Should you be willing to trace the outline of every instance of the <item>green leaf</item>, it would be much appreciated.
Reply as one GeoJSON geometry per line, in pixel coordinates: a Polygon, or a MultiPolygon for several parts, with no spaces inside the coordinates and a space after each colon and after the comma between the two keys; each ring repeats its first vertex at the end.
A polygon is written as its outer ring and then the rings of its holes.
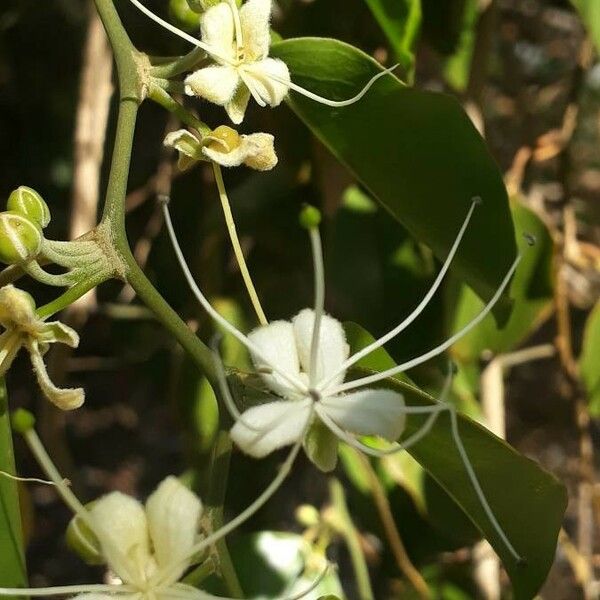
{"type": "Polygon", "coordinates": [[[463,9],[462,23],[457,47],[454,52],[446,61],[444,67],[444,75],[447,81],[453,88],[459,92],[464,92],[468,85],[475,44],[476,30],[479,14],[479,6],[480,4],[478,0],[467,0],[463,9]]]}
{"type": "MultiPolygon", "coordinates": [[[[478,208],[455,260],[454,269],[483,299],[489,299],[503,278],[515,256],[514,232],[502,178],[482,139],[456,100],[446,95],[407,88],[395,77],[390,75],[380,78],[361,100],[345,108],[330,108],[292,92],[289,102],[292,108],[342,163],[360,180],[379,202],[419,240],[429,245],[438,257],[445,257],[475,195],[483,198],[483,205],[478,208]]],[[[272,54],[286,62],[296,83],[311,91],[332,99],[346,99],[357,93],[382,67],[370,57],[351,45],[334,40],[318,38],[303,38],[283,41],[272,46],[272,54]]]]}
{"type": "Polygon", "coordinates": [[[600,416],[600,370],[599,366],[600,348],[600,302],[598,302],[588,317],[585,327],[582,351],[579,361],[580,374],[588,395],[589,408],[592,415],[596,417],[600,416]]]}
{"type": "Polygon", "coordinates": [[[419,35],[422,15],[421,10],[421,0],[365,0],[370,9],[389,41],[403,70],[409,74],[409,80],[414,72],[415,62],[414,47],[419,35]]]}
{"type": "MultiPolygon", "coordinates": [[[[525,560],[525,564],[517,563],[508,551],[485,513],[468,477],[451,435],[449,415],[443,414],[428,435],[410,449],[410,453],[457,504],[486,538],[501,558],[511,579],[516,599],[528,600],[535,595],[545,580],[554,559],[557,539],[567,501],[566,490],[561,483],[531,460],[519,454],[511,447],[479,424],[464,416],[459,415],[459,430],[461,438],[486,497],[495,515],[512,544],[525,560]]],[[[394,379],[388,379],[382,384],[402,392],[408,405],[430,405],[434,399],[411,384],[394,379]]],[[[383,370],[389,366],[391,359],[384,350],[379,349],[358,365],[364,370],[367,366],[368,372],[383,370]],[[382,366],[373,368],[380,357],[382,366]]],[[[370,336],[356,324],[345,327],[352,353],[364,347],[370,336]]],[[[427,417],[411,415],[407,421],[406,436],[410,436],[422,426],[427,417]]]]}
{"type": "MultiPolygon", "coordinates": [[[[22,532],[17,483],[5,477],[0,476],[0,587],[23,587],[27,585],[27,578],[22,537],[22,532]]],[[[15,475],[15,469],[10,422],[7,399],[6,389],[3,379],[0,383],[0,471],[15,475]]]]}
{"type": "Polygon", "coordinates": [[[579,13],[584,24],[588,31],[590,36],[598,51],[600,51],[600,3],[596,0],[571,0],[573,4],[579,13]]]}
{"type": "MultiPolygon", "coordinates": [[[[489,350],[496,353],[509,351],[524,340],[528,334],[537,328],[547,313],[552,299],[551,265],[552,261],[553,243],[544,224],[533,212],[519,204],[514,204],[513,217],[518,232],[532,234],[537,241],[533,247],[528,246],[521,234],[519,238],[523,258],[511,285],[511,296],[515,302],[510,318],[500,329],[492,317],[487,317],[473,330],[452,346],[452,357],[461,363],[479,361],[482,351],[489,350]]],[[[483,304],[469,288],[463,285],[460,290],[449,321],[448,334],[458,330],[477,315],[483,309],[483,304]]]]}

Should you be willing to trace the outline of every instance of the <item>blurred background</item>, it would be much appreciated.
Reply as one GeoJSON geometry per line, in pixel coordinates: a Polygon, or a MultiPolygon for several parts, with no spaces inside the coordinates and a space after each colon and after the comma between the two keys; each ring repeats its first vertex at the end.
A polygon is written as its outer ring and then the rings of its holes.
{"type": "MultiPolygon", "coordinates": [[[[600,64],[595,43],[600,40],[600,12],[596,1],[524,0],[422,0],[422,17],[409,50],[396,47],[364,0],[278,0],[272,25],[282,36],[317,35],[339,38],[365,50],[386,65],[401,61],[404,78],[418,87],[456,95],[485,139],[505,177],[515,221],[538,235],[539,243],[527,274],[527,289],[503,332],[490,319],[453,348],[451,355],[459,367],[452,394],[459,406],[559,477],[568,487],[570,499],[554,567],[540,597],[551,600],[600,597],[600,549],[597,538],[600,509],[600,488],[596,480],[600,378],[600,288],[600,64]]],[[[114,488],[143,497],[167,474],[184,472],[202,489],[201,467],[215,435],[214,397],[205,381],[128,287],[111,281],[76,305],[63,317],[79,330],[83,341],[75,353],[53,349],[49,359],[54,381],[86,387],[86,405],[71,415],[60,414],[38,395],[26,358],[21,356],[7,378],[11,407],[25,406],[36,411],[43,440],[79,493],[89,499],[114,488]]],[[[312,300],[312,270],[306,235],[297,225],[298,208],[307,201],[321,206],[326,216],[323,230],[327,267],[327,309],[339,319],[357,321],[375,335],[385,332],[416,304],[433,280],[439,265],[429,250],[411,239],[361,188],[285,106],[271,111],[249,110],[243,130],[276,132],[280,167],[265,175],[238,168],[226,180],[243,245],[265,310],[273,318],[288,318],[312,300]]],[[[38,189],[51,207],[50,239],[71,239],[94,227],[106,179],[116,116],[111,54],[91,2],[84,0],[4,0],[0,8],[0,198],[21,184],[38,189]]],[[[179,126],[162,109],[144,103],[137,128],[127,204],[130,241],[139,263],[167,300],[205,340],[211,336],[211,324],[193,301],[175,263],[155,201],[157,194],[170,194],[175,225],[201,288],[242,328],[255,325],[225,231],[210,167],[201,167],[183,175],[176,171],[173,156],[161,147],[165,133],[179,126]]],[[[437,598],[509,597],[507,579],[464,516],[409,456],[401,455],[382,462],[379,474],[408,556],[437,598]]],[[[62,535],[70,515],[50,488],[29,485],[22,492],[32,586],[88,582],[102,572],[83,564],[66,546],[62,535]]],[[[378,598],[420,597],[386,541],[359,464],[348,453],[335,475],[347,484],[346,497],[378,598]]],[[[409,357],[445,338],[479,306],[476,296],[458,281],[451,281],[411,329],[388,347],[395,360],[409,357]]],[[[300,503],[322,510],[330,501],[329,483],[303,458],[290,481],[245,529],[303,530],[294,513],[300,503]]],[[[258,463],[234,453],[227,500],[228,514],[244,507],[270,479],[280,457],[258,463]]],[[[187,47],[143,18],[126,0],[115,1],[135,45],[158,56],[184,53],[187,47]]],[[[446,362],[440,359],[410,374],[426,389],[439,390],[446,362]]],[[[350,560],[342,537],[331,537],[330,555],[342,565],[340,575],[349,598],[359,597],[343,566],[350,560]]],[[[25,447],[16,444],[20,473],[33,476],[38,471],[25,447]]],[[[210,124],[222,123],[221,110],[202,103],[202,118],[210,124]]],[[[40,304],[54,296],[54,290],[24,282],[40,304]]],[[[235,553],[256,552],[250,537],[235,535],[235,553]]],[[[163,0],[146,3],[164,17],[170,13],[163,0]]],[[[170,15],[177,21],[183,5],[174,3],[170,15]]]]}

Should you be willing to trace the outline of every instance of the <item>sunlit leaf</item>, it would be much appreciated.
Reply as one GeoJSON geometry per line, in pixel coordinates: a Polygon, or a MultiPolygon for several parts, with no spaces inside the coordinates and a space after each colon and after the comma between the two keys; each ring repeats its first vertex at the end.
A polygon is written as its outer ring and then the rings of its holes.
{"type": "MultiPolygon", "coordinates": [[[[511,542],[524,559],[525,563],[518,563],[508,551],[486,515],[468,477],[451,434],[449,416],[445,414],[438,419],[430,434],[410,449],[410,453],[450,496],[488,540],[502,560],[510,576],[516,599],[530,599],[535,595],[544,581],[554,558],[557,539],[567,501],[565,488],[551,475],[534,462],[518,453],[510,446],[483,427],[465,416],[459,416],[459,431],[465,448],[492,509],[511,542]]],[[[382,384],[402,392],[408,405],[427,405],[433,402],[432,398],[411,384],[389,378],[382,384]]],[[[370,336],[357,325],[350,325],[345,328],[353,352],[363,347],[370,336]]],[[[382,370],[388,367],[391,359],[382,349],[368,357],[368,371],[382,370]],[[377,358],[381,358],[381,366],[376,368],[377,358]]],[[[407,421],[407,436],[417,431],[425,421],[424,417],[410,416],[407,421]]]]}
{"type": "MultiPolygon", "coordinates": [[[[445,257],[475,195],[482,197],[484,202],[475,215],[456,258],[455,271],[484,298],[489,298],[497,288],[515,256],[514,232],[502,178],[482,139],[456,100],[446,95],[407,88],[395,77],[388,75],[378,80],[359,102],[345,108],[330,108],[294,93],[290,97],[290,105],[318,137],[365,186],[375,198],[419,240],[429,245],[439,257],[445,257]]],[[[289,65],[294,82],[325,97],[339,99],[351,97],[381,68],[372,58],[350,45],[330,39],[303,38],[283,41],[272,46],[272,54],[281,58],[289,65]]]]}
{"type": "Polygon", "coordinates": [[[597,49],[600,51],[600,3],[596,0],[571,0],[573,4],[578,11],[584,24],[588,30],[589,34],[597,49]]]}

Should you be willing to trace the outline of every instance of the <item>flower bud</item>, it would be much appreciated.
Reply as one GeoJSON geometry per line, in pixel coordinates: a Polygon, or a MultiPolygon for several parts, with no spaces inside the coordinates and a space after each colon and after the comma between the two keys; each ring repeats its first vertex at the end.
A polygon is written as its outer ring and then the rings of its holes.
{"type": "Polygon", "coordinates": [[[191,8],[191,4],[195,2],[189,2],[186,0],[170,0],[169,5],[169,12],[170,20],[177,26],[185,31],[197,31],[200,26],[200,20],[198,12],[191,8]]]}
{"type": "Polygon", "coordinates": [[[11,265],[26,262],[38,255],[42,247],[43,237],[41,229],[39,225],[22,214],[14,211],[7,211],[0,214],[0,262],[11,265]]]}
{"type": "Polygon", "coordinates": [[[25,186],[21,186],[10,194],[7,203],[8,210],[22,214],[32,221],[37,224],[43,229],[49,224],[51,217],[48,205],[43,199],[40,194],[31,188],[25,186]]]}
{"type": "Polygon", "coordinates": [[[239,147],[241,143],[241,137],[238,132],[234,129],[225,125],[220,125],[207,136],[209,141],[206,145],[207,148],[216,152],[224,153],[228,153],[239,147]]]}
{"type": "Polygon", "coordinates": [[[296,510],[295,516],[298,523],[306,527],[312,527],[318,525],[320,522],[320,514],[318,510],[314,506],[307,504],[299,506],[296,510]]]}
{"type": "Polygon", "coordinates": [[[307,229],[312,229],[318,227],[321,221],[321,212],[315,207],[311,205],[307,204],[301,210],[299,218],[301,226],[307,229]]]}

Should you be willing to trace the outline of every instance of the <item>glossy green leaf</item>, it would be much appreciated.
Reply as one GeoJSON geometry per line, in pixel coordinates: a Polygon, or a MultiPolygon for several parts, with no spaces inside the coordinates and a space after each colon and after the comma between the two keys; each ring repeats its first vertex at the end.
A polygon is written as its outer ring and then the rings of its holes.
{"type": "MultiPolygon", "coordinates": [[[[535,596],[545,579],[554,559],[557,540],[567,502],[566,490],[562,484],[531,460],[519,454],[505,442],[474,421],[464,416],[459,416],[459,429],[462,440],[491,508],[511,542],[524,559],[523,564],[517,562],[508,551],[486,515],[467,475],[451,434],[449,416],[445,413],[438,420],[430,433],[410,449],[410,453],[437,482],[465,513],[491,544],[502,560],[512,581],[515,598],[527,600],[535,596]]],[[[395,379],[387,379],[384,385],[402,392],[408,405],[427,405],[433,402],[432,398],[411,384],[395,379]]],[[[370,335],[355,324],[346,325],[347,336],[353,353],[369,342],[370,335]]],[[[386,369],[392,359],[380,348],[359,365],[371,371],[386,369]]],[[[405,435],[410,436],[421,427],[426,417],[409,416],[405,435]]]]}
{"type": "MultiPolygon", "coordinates": [[[[292,93],[289,101],[292,108],[333,153],[366,187],[379,202],[419,240],[429,245],[439,257],[445,257],[475,195],[483,198],[483,205],[478,208],[455,260],[454,270],[486,300],[495,291],[515,256],[514,232],[502,178],[482,139],[456,100],[446,95],[407,88],[395,76],[389,75],[379,79],[359,102],[343,108],[331,108],[292,93]]],[[[296,83],[318,94],[333,99],[351,98],[382,67],[369,56],[350,45],[334,40],[318,38],[303,38],[283,41],[272,46],[272,54],[286,61],[296,83]]]]}
{"type": "Polygon", "coordinates": [[[582,352],[579,361],[579,366],[582,380],[587,392],[590,411],[595,417],[600,416],[600,303],[599,301],[588,317],[585,328],[582,352]]]}
{"type": "Polygon", "coordinates": [[[579,13],[583,22],[589,33],[590,37],[599,51],[600,51],[600,3],[596,0],[571,0],[573,4],[579,13]]]}
{"type": "Polygon", "coordinates": [[[371,11],[388,39],[397,59],[405,72],[412,78],[415,62],[414,47],[419,35],[421,20],[421,0],[365,0],[371,11]]]}
{"type": "MultiPolygon", "coordinates": [[[[27,585],[27,578],[22,537],[22,531],[17,483],[5,477],[0,476],[0,587],[23,587],[27,585]]],[[[6,390],[3,379],[0,383],[0,470],[14,475],[15,469],[10,422],[6,390]]]]}
{"type": "MultiPolygon", "coordinates": [[[[547,313],[552,299],[551,267],[553,248],[553,244],[546,227],[532,211],[519,204],[514,204],[513,217],[519,237],[520,250],[524,255],[511,285],[511,296],[515,302],[509,320],[500,328],[492,317],[488,317],[473,330],[456,343],[452,349],[453,358],[461,363],[478,361],[484,349],[495,353],[510,351],[538,326],[547,313]],[[524,232],[533,235],[537,242],[531,248],[523,237],[524,232]]],[[[476,316],[483,309],[483,303],[468,287],[463,285],[453,306],[448,325],[448,334],[455,332],[476,316]]]]}

